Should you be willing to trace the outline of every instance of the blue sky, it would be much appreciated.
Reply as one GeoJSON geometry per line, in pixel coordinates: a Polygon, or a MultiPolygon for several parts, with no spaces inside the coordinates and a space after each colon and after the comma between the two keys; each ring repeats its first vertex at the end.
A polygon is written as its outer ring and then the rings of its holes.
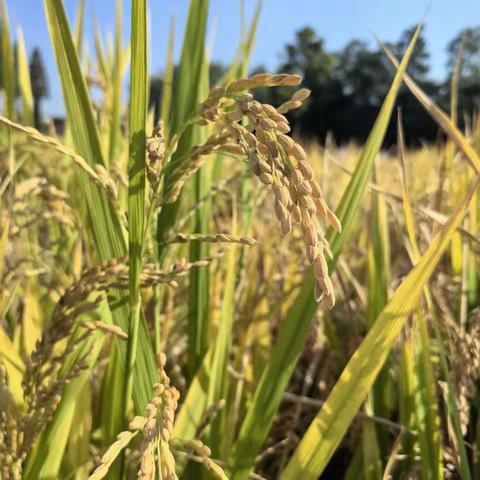
{"type": "MultiPolygon", "coordinates": [[[[413,25],[425,17],[427,22],[425,31],[431,55],[432,77],[442,79],[445,74],[445,45],[463,28],[480,24],[480,1],[474,0],[264,0],[257,38],[251,64],[255,66],[261,64],[272,70],[279,64],[284,44],[293,40],[295,32],[303,26],[310,25],[326,40],[326,48],[333,50],[340,49],[353,37],[373,43],[372,32],[387,42],[396,40],[404,29],[413,25]]],[[[21,25],[29,51],[35,46],[41,47],[49,77],[51,96],[44,102],[44,112],[50,115],[58,115],[63,113],[60,84],[57,78],[53,54],[49,41],[42,0],[6,0],[13,25],[21,25]]],[[[151,52],[151,73],[161,72],[164,65],[169,22],[172,14],[176,21],[175,55],[179,57],[184,25],[188,9],[188,0],[149,0],[152,45],[151,52]]],[[[240,33],[239,17],[241,0],[210,0],[210,13],[208,39],[214,61],[229,62],[236,49],[240,33]]],[[[91,30],[93,17],[96,17],[104,35],[114,30],[115,0],[86,0],[86,37],[90,51],[94,51],[91,30]]],[[[78,0],[64,0],[69,17],[73,24],[78,0]]],[[[129,29],[129,0],[124,0],[124,22],[126,35],[129,29]]],[[[247,18],[251,17],[257,0],[245,0],[247,18]]]]}

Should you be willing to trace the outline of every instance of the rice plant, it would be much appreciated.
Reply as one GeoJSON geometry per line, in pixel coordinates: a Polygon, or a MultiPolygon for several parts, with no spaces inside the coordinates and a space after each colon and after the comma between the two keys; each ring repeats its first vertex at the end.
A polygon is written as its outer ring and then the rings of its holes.
{"type": "Polygon", "coordinates": [[[441,110],[406,73],[422,24],[417,28],[401,60],[383,46],[392,66],[392,83],[364,146],[320,144],[292,137],[289,115],[311,96],[298,74],[247,73],[262,2],[239,40],[230,68],[217,85],[209,85],[206,40],[208,1],[191,0],[179,63],[174,72],[173,20],[169,36],[159,120],[148,106],[150,51],[146,0],[131,0],[130,39],[126,45],[122,31],[123,1],[117,0],[115,30],[110,47],[104,47],[104,33],[96,27],[94,56],[84,48],[84,8],[80,0],[75,26],[69,24],[62,0],[44,0],[43,6],[66,109],[66,132],[34,129],[32,90],[23,33],[12,34],[5,0],[0,10],[2,93],[0,124],[0,479],[262,479],[373,478],[472,479],[480,477],[477,379],[480,375],[478,295],[478,187],[480,180],[480,126],[473,120],[467,132],[458,130],[456,113],[459,67],[452,78],[450,114],[441,110]],[[414,151],[406,149],[401,114],[394,106],[403,84],[437,123],[446,140],[414,151]],[[259,101],[256,92],[263,88],[288,90],[290,98],[276,107],[259,101]],[[380,151],[391,118],[397,118],[397,148],[393,154],[380,151]],[[128,99],[121,98],[124,84],[129,86],[128,99]]]}

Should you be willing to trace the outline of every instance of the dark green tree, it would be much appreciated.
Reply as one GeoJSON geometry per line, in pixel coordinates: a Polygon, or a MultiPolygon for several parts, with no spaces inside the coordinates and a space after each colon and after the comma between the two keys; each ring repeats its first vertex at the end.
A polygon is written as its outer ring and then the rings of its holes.
{"type": "Polygon", "coordinates": [[[160,104],[162,96],[163,88],[163,78],[159,76],[151,76],[150,81],[149,100],[148,107],[149,109],[154,108],[154,119],[155,123],[158,121],[160,113],[160,104]]]}
{"type": "Polygon", "coordinates": [[[358,40],[352,40],[340,53],[336,75],[341,83],[343,93],[348,96],[352,96],[352,102],[358,104],[380,105],[388,89],[388,83],[391,77],[391,69],[387,63],[384,53],[378,50],[372,51],[367,47],[366,43],[358,40]]]}
{"type": "Polygon", "coordinates": [[[220,83],[227,72],[227,68],[223,64],[216,62],[212,62],[209,66],[209,81],[211,88],[219,83],[220,83]]]}
{"type": "MultiPolygon", "coordinates": [[[[293,43],[286,44],[283,56],[283,60],[278,71],[293,74],[300,74],[303,78],[302,86],[310,89],[312,93],[304,108],[290,112],[289,117],[293,124],[297,133],[307,133],[324,137],[327,131],[328,111],[334,108],[335,103],[341,96],[341,86],[334,74],[338,60],[337,55],[326,51],[324,40],[317,36],[316,32],[310,27],[305,27],[297,32],[293,43]]],[[[290,97],[292,89],[279,89],[275,95],[275,103],[280,103],[290,97]]]]}
{"type": "MultiPolygon", "coordinates": [[[[427,77],[430,70],[430,55],[427,48],[427,41],[424,34],[424,30],[422,30],[419,35],[407,69],[407,72],[414,78],[417,83],[421,83],[427,80],[427,77]]],[[[403,31],[399,40],[391,46],[392,52],[396,55],[398,59],[402,58],[417,27],[414,26],[403,31]]]]}
{"type": "MultiPolygon", "coordinates": [[[[397,98],[397,105],[402,108],[402,112],[404,127],[404,132],[409,143],[415,143],[421,140],[434,140],[438,133],[438,127],[432,120],[406,86],[402,86],[397,98]]],[[[426,93],[429,97],[433,98],[436,103],[441,103],[441,91],[439,84],[429,80],[430,64],[430,54],[428,50],[428,44],[424,34],[425,30],[423,28],[418,37],[407,68],[407,72],[426,93]]],[[[399,60],[403,57],[414,34],[417,27],[414,26],[403,31],[398,41],[388,46],[399,60]]],[[[395,141],[396,133],[393,119],[389,133],[393,141],[395,141]]],[[[394,70],[391,68],[391,78],[393,78],[394,70]]]]}
{"type": "MultiPolygon", "coordinates": [[[[163,75],[155,75],[150,78],[149,103],[148,106],[149,109],[154,108],[154,121],[157,122],[160,115],[162,92],[163,94],[163,75]]],[[[213,86],[220,82],[227,71],[226,67],[220,63],[212,62],[209,66],[209,78],[210,86],[213,86]]],[[[174,79],[176,78],[178,67],[176,64],[174,67],[174,79]]],[[[175,79],[174,84],[175,86],[175,79]]]]}
{"type": "Polygon", "coordinates": [[[335,62],[335,56],[326,52],[323,39],[318,37],[315,32],[311,27],[306,27],[296,32],[295,43],[287,44],[285,48],[285,60],[280,68],[287,73],[296,73],[303,76],[305,84],[314,86],[326,81],[331,78],[335,62]]]}
{"type": "MultiPolygon", "coordinates": [[[[286,45],[283,64],[279,70],[302,75],[304,85],[312,90],[312,96],[305,108],[294,112],[290,117],[296,129],[300,128],[303,133],[316,135],[322,141],[328,132],[332,132],[337,141],[341,142],[353,139],[364,141],[368,135],[396,71],[380,47],[371,48],[364,42],[354,39],[338,52],[326,51],[324,40],[320,39],[312,28],[307,27],[297,32],[294,42],[286,45]]],[[[404,119],[414,125],[421,138],[435,136],[434,125],[405,87],[397,99],[404,111],[404,119]]],[[[429,55],[425,38],[420,34],[408,71],[428,94],[435,94],[435,85],[428,81],[429,65],[429,55]]],[[[402,58],[415,30],[410,28],[402,33],[398,41],[387,45],[397,57],[402,58]]],[[[393,125],[387,136],[387,142],[392,141],[394,134],[393,125]]],[[[412,132],[406,127],[407,133],[412,132]]]]}
{"type": "Polygon", "coordinates": [[[49,93],[47,77],[41,53],[39,49],[35,48],[32,53],[30,64],[30,74],[32,90],[32,94],[34,99],[34,121],[36,128],[41,128],[42,120],[41,103],[42,99],[48,97],[49,93]]]}
{"type": "Polygon", "coordinates": [[[457,58],[460,47],[462,44],[461,65],[461,73],[459,83],[459,87],[458,118],[461,125],[465,116],[471,116],[478,112],[480,108],[480,26],[478,27],[468,28],[459,33],[447,46],[447,52],[448,58],[447,65],[449,72],[449,77],[446,83],[445,89],[448,97],[450,94],[450,80],[457,58]]]}
{"type": "Polygon", "coordinates": [[[447,53],[448,57],[447,64],[450,74],[452,73],[457,57],[460,46],[463,41],[462,62],[462,74],[463,78],[474,80],[478,80],[480,77],[480,26],[471,28],[467,28],[460,32],[447,46],[447,53]]]}

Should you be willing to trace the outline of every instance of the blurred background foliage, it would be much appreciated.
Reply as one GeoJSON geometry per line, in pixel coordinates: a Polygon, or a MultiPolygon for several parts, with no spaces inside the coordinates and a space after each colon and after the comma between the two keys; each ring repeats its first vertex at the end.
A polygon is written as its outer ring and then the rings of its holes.
{"type": "MultiPolygon", "coordinates": [[[[340,145],[352,140],[361,143],[366,140],[390,85],[393,68],[381,48],[370,48],[365,42],[353,39],[340,51],[328,51],[325,40],[311,27],[307,26],[297,32],[294,40],[283,47],[278,72],[296,73],[303,77],[303,85],[312,90],[312,95],[303,107],[289,116],[295,133],[304,137],[313,137],[323,144],[329,132],[340,145]]],[[[431,80],[428,45],[424,32],[420,35],[407,71],[426,94],[444,109],[448,110],[450,91],[449,84],[460,44],[464,38],[461,79],[458,88],[458,109],[462,113],[459,124],[462,129],[480,105],[480,26],[465,29],[449,42],[446,48],[448,55],[446,81],[431,80]]],[[[404,86],[399,93],[397,103],[402,108],[406,143],[417,147],[421,141],[434,142],[439,135],[438,127],[421,106],[408,92],[404,86]]],[[[266,103],[279,104],[289,97],[288,91],[263,88],[256,93],[257,99],[266,103]]],[[[388,48],[399,58],[405,50],[416,27],[410,27],[403,32],[397,42],[387,43],[388,48]]],[[[159,75],[151,77],[150,106],[157,106],[157,116],[160,109],[163,77],[159,75]]],[[[227,71],[227,67],[219,63],[211,63],[210,68],[210,83],[215,85],[227,71]]],[[[386,147],[396,142],[396,121],[392,117],[385,140],[386,147]]],[[[265,71],[265,66],[254,66],[252,73],[265,71]]]]}

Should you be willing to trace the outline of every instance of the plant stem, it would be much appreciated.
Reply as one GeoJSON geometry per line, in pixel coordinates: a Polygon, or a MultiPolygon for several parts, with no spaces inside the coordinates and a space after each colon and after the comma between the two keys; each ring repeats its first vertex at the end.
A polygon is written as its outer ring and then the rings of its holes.
{"type": "Polygon", "coordinates": [[[132,393],[139,332],[141,307],[140,286],[140,274],[142,262],[142,254],[145,235],[145,181],[146,159],[146,126],[147,84],[148,75],[147,68],[146,42],[147,38],[146,15],[146,0],[132,0],[131,34],[132,56],[130,83],[129,140],[129,184],[128,201],[129,223],[129,318],[128,337],[124,384],[123,409],[126,427],[128,423],[128,415],[132,393]]]}

